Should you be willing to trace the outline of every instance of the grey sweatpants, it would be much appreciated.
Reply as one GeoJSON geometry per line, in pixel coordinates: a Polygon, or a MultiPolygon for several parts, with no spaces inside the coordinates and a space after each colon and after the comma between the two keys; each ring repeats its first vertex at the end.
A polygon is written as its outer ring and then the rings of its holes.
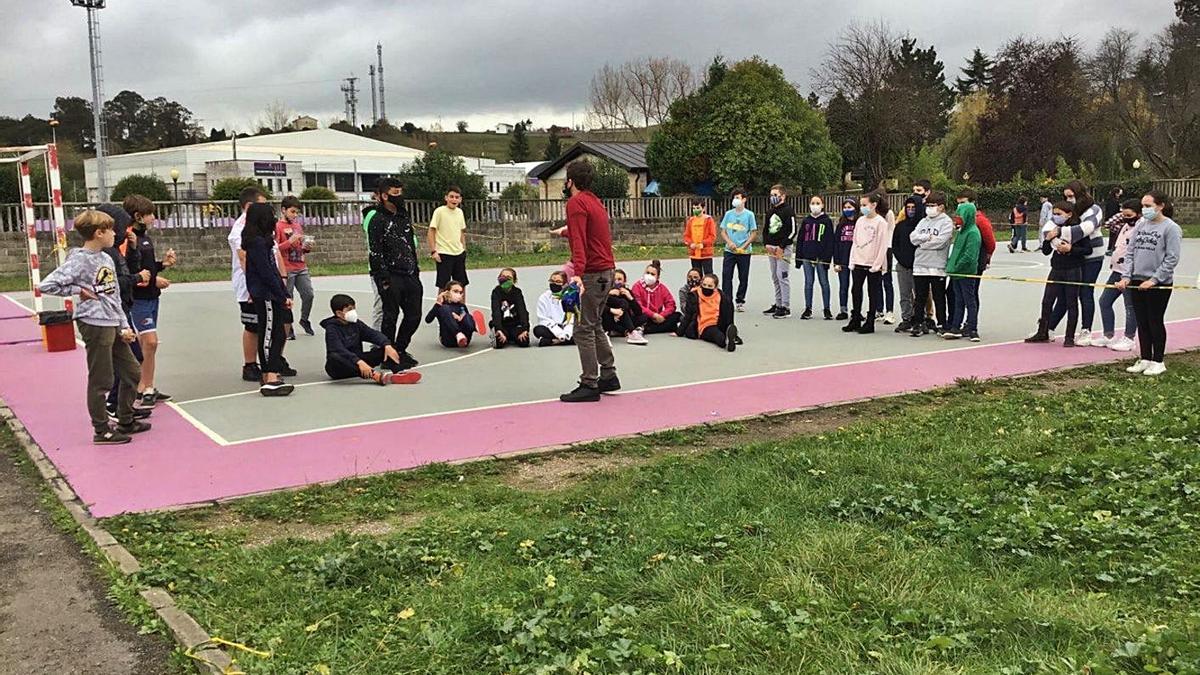
{"type": "Polygon", "coordinates": [[[382,299],[378,290],[377,284],[372,281],[371,285],[373,296],[372,313],[371,326],[376,330],[381,330],[383,315],[383,308],[382,299]]]}
{"type": "Polygon", "coordinates": [[[579,354],[582,371],[580,381],[582,385],[593,388],[597,387],[599,379],[607,379],[616,375],[615,361],[610,341],[602,326],[602,318],[608,296],[608,292],[613,286],[614,270],[608,270],[603,272],[587,273],[581,276],[584,288],[580,301],[580,312],[578,322],[573,334],[579,354]]]}
{"type": "Polygon", "coordinates": [[[912,268],[907,268],[897,262],[895,266],[899,296],[899,301],[901,312],[901,320],[907,322],[912,322],[914,315],[914,278],[912,268]]]}
{"type": "Polygon", "coordinates": [[[310,317],[314,296],[310,273],[308,269],[288,271],[287,286],[288,297],[294,297],[293,292],[298,290],[301,298],[301,321],[308,321],[310,317]]]}
{"type": "Polygon", "coordinates": [[[783,255],[781,259],[773,255],[768,255],[771,275],[774,287],[775,303],[777,307],[790,308],[790,288],[789,269],[791,265],[792,247],[783,247],[783,255]]]}

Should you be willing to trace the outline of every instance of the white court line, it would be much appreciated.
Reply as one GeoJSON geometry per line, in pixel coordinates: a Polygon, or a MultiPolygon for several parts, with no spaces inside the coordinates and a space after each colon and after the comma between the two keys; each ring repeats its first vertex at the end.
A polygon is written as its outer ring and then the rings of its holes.
{"type": "MultiPolygon", "coordinates": [[[[203,402],[245,396],[259,393],[257,389],[200,398],[177,402],[179,406],[203,402]]],[[[421,365],[412,370],[416,371],[473,357],[495,350],[491,347],[479,351],[421,365]]],[[[311,382],[293,385],[297,388],[334,384],[343,381],[325,380],[311,382]]]]}
{"type": "Polygon", "coordinates": [[[181,417],[207,436],[211,440],[221,446],[229,446],[230,442],[193,416],[173,401],[165,401],[167,405],[178,413],[181,417]]]}
{"type": "MultiPolygon", "coordinates": [[[[2,294],[0,296],[8,300],[20,308],[30,312],[30,319],[36,316],[32,308],[28,307],[22,303],[11,297],[7,294],[2,294]]],[[[76,337],[75,340],[77,347],[82,348],[86,347],[85,343],[80,338],[76,337]]],[[[74,326],[72,326],[73,333],[74,335],[74,326]]]]}

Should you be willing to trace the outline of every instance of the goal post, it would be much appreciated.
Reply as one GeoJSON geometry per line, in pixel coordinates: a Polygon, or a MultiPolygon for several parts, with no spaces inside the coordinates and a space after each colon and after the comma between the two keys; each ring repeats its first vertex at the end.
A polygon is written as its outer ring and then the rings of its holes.
{"type": "MultiPolygon", "coordinates": [[[[50,198],[55,237],[54,251],[59,265],[64,263],[67,244],[65,214],[62,197],[61,182],[56,145],[52,143],[47,145],[0,147],[0,165],[16,164],[19,177],[19,186],[28,246],[29,279],[35,313],[43,311],[43,301],[39,286],[41,282],[40,259],[37,240],[37,223],[31,179],[31,162],[39,158],[45,162],[49,184],[50,198]]],[[[73,311],[73,301],[69,298],[64,298],[64,310],[73,311]]]]}

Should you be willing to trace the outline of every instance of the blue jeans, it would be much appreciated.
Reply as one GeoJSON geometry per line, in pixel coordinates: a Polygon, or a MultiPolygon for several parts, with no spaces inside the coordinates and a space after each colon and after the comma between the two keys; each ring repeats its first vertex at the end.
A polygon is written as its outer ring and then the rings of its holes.
{"type": "MultiPolygon", "coordinates": [[[[1124,299],[1125,318],[1124,337],[1131,339],[1136,335],[1137,327],[1136,315],[1133,309],[1132,293],[1124,293],[1114,288],[1105,288],[1101,294],[1099,301],[1099,305],[1102,321],[1104,336],[1110,338],[1115,336],[1115,313],[1112,307],[1119,296],[1124,299]]],[[[1121,279],[1121,274],[1115,271],[1111,273],[1106,282],[1110,286],[1121,279]]]]}
{"type": "Polygon", "coordinates": [[[961,328],[962,332],[967,333],[977,332],[978,310],[977,292],[979,279],[953,277],[951,283],[955,296],[955,303],[953,316],[950,321],[950,330],[957,330],[961,328]]]}
{"type": "Polygon", "coordinates": [[[1010,245],[1013,249],[1019,248],[1023,250],[1028,250],[1027,245],[1027,235],[1028,225],[1013,225],[1012,232],[1012,237],[1010,245]]]}
{"type": "Polygon", "coordinates": [[[851,271],[847,265],[843,265],[838,273],[839,287],[838,292],[840,313],[848,313],[849,292],[851,284],[851,271]]]}
{"type": "Polygon", "coordinates": [[[725,250],[723,255],[722,294],[728,297],[735,297],[733,290],[734,271],[737,270],[738,282],[735,302],[743,305],[746,296],[751,258],[751,254],[737,254],[725,250]]]}
{"type": "MultiPolygon", "coordinates": [[[[831,295],[828,272],[828,264],[816,264],[807,260],[801,262],[805,280],[804,294],[806,310],[811,310],[813,302],[814,276],[820,284],[825,311],[830,309],[831,295]]],[[[844,292],[841,306],[845,307],[844,292]]]]}

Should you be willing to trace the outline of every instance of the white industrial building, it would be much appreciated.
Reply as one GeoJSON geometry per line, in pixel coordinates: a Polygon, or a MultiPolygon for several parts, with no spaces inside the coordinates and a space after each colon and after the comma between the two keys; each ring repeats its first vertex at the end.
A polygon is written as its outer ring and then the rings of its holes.
{"type": "MultiPolygon", "coordinates": [[[[110,188],[126,176],[136,174],[156,175],[172,186],[172,170],[178,171],[178,191],[181,199],[205,199],[218,180],[231,177],[249,177],[257,179],[275,195],[299,194],[305,187],[316,185],[328,186],[341,198],[354,198],[369,194],[379,177],[403,173],[403,167],[424,153],[419,150],[332,129],[316,129],[210,142],[107,157],[107,183],[110,188]]],[[[509,184],[526,181],[525,168],[511,164],[498,164],[491,159],[463,157],[469,171],[482,175],[491,195],[496,197],[509,184]]],[[[90,201],[98,198],[95,159],[86,159],[85,179],[90,201]]]]}

